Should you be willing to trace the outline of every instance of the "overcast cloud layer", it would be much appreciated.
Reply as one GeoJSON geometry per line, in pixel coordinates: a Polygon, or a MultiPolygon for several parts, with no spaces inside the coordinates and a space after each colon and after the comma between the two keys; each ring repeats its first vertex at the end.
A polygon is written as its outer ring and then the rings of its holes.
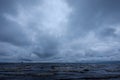
{"type": "Polygon", "coordinates": [[[107,60],[113,61],[120,60],[120,4],[119,6],[120,0],[0,0],[0,61],[3,62],[25,61],[38,62],[70,62],[91,61],[109,61],[107,60]]]}

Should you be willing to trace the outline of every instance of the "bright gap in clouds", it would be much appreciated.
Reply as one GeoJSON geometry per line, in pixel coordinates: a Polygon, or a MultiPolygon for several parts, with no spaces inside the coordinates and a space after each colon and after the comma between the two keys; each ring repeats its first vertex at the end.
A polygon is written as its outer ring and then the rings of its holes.
{"type": "Polygon", "coordinates": [[[119,36],[120,38],[119,32],[120,34],[119,24],[116,25],[108,23],[108,19],[104,18],[104,14],[102,12],[102,8],[101,10],[97,12],[96,8],[88,1],[75,1],[77,2],[72,4],[72,0],[41,0],[43,1],[36,0],[36,3],[30,4],[31,5],[26,5],[21,2],[19,2],[13,5],[17,8],[15,10],[15,14],[10,13],[6,12],[3,13],[4,18],[9,25],[8,27],[4,29],[4,32],[1,31],[2,36],[4,36],[2,41],[0,43],[0,61],[24,61],[24,60],[28,61],[43,62],[43,61],[48,62],[75,62],[95,60],[96,61],[117,60],[119,60],[120,54],[119,55],[120,48],[119,50],[120,45],[119,36]],[[79,3],[81,5],[76,5],[79,3]],[[102,23],[102,19],[104,19],[103,21],[102,23]],[[92,9],[95,8],[95,10],[92,9]],[[90,16],[92,15],[93,17],[90,16]]]}

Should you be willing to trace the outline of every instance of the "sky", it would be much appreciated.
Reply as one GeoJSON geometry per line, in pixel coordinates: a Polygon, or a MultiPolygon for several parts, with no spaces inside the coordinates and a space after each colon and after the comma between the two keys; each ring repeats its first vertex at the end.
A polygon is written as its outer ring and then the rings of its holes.
{"type": "Polygon", "coordinates": [[[23,61],[34,62],[71,62],[92,61],[119,61],[120,59],[120,4],[120,0],[0,0],[0,62],[19,62],[23,61]]]}

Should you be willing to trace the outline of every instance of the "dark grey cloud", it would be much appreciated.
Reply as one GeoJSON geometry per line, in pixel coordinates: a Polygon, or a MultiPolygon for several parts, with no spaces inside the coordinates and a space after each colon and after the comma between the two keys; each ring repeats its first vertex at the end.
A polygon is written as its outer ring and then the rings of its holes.
{"type": "Polygon", "coordinates": [[[9,1],[5,0],[0,0],[0,55],[0,61],[33,61],[40,62],[38,61],[59,62],[75,62],[91,60],[119,60],[120,54],[119,56],[120,34],[120,22],[119,24],[120,18],[120,4],[119,6],[120,1],[118,0],[63,0],[21,0],[13,0],[9,1]]]}

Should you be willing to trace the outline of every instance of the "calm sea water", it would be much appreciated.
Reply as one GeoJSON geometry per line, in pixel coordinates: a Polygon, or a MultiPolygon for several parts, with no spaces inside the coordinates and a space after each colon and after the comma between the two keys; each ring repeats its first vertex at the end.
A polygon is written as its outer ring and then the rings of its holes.
{"type": "Polygon", "coordinates": [[[0,80],[120,80],[120,63],[118,62],[114,63],[0,63],[0,80]]]}

